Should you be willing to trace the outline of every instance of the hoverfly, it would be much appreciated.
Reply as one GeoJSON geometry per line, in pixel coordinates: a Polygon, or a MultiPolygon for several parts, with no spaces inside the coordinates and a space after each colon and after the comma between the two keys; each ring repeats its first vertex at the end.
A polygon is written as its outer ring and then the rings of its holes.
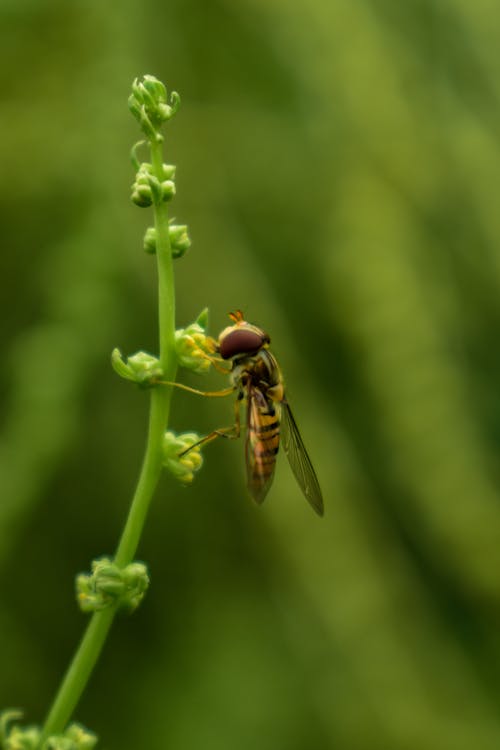
{"type": "Polygon", "coordinates": [[[230,376],[232,385],[226,390],[210,393],[194,392],[209,396],[225,395],[234,392],[238,393],[235,405],[235,423],[232,427],[215,430],[196,444],[207,443],[219,437],[238,438],[240,434],[240,406],[243,401],[246,406],[246,442],[245,447],[247,482],[250,495],[259,504],[264,501],[272,483],[282,432],[284,449],[295,477],[305,497],[317,514],[322,516],[324,512],[323,499],[318,480],[285,395],[284,383],[278,363],[269,349],[270,337],[260,328],[247,322],[240,310],[228,315],[234,323],[222,331],[214,348],[223,360],[231,362],[230,376]]]}

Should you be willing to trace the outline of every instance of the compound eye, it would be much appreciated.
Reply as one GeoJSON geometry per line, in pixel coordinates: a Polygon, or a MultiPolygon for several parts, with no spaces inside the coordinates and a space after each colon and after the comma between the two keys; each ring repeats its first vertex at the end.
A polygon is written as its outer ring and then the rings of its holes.
{"type": "Polygon", "coordinates": [[[247,330],[243,328],[239,328],[226,334],[219,343],[219,351],[223,359],[229,359],[237,355],[250,354],[258,351],[269,338],[264,334],[260,334],[252,330],[247,330]]]}

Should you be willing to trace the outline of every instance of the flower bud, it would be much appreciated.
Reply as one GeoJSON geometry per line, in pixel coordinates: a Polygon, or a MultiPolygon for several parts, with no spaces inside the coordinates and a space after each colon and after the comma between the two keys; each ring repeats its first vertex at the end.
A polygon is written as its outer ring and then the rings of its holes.
{"type": "Polygon", "coordinates": [[[149,578],[147,568],[143,563],[133,562],[123,568],[117,566],[109,557],[92,561],[92,572],[78,575],[76,579],[76,589],[79,606],[85,612],[99,611],[111,605],[130,611],[134,610],[140,603],[146,592],[149,585],[149,578]]]}
{"type": "Polygon", "coordinates": [[[175,176],[176,169],[176,165],[171,165],[164,163],[162,166],[162,171],[163,179],[166,180],[173,180],[175,176]]]}
{"type": "Polygon", "coordinates": [[[158,358],[145,352],[140,351],[124,360],[119,349],[115,348],[111,355],[111,361],[113,368],[117,374],[126,379],[143,386],[149,385],[151,381],[162,377],[163,372],[160,367],[158,358]]]}
{"type": "Polygon", "coordinates": [[[171,200],[174,196],[176,192],[175,183],[171,180],[166,180],[161,183],[161,201],[167,202],[171,200]]]}
{"type": "Polygon", "coordinates": [[[167,92],[163,83],[154,76],[146,74],[143,79],[142,87],[142,91],[148,93],[150,100],[154,103],[165,102],[167,98],[167,92]]]}
{"type": "Polygon", "coordinates": [[[73,723],[66,730],[64,734],[65,738],[74,744],[75,750],[92,750],[96,745],[98,740],[96,735],[94,733],[90,732],[79,724],[73,723]]]}
{"type": "Polygon", "coordinates": [[[191,241],[188,233],[188,229],[187,225],[177,225],[171,224],[169,227],[169,235],[172,254],[172,258],[178,258],[183,256],[191,246],[191,241]]]}
{"type": "Polygon", "coordinates": [[[148,118],[144,109],[134,97],[129,97],[128,105],[131,112],[138,121],[142,131],[151,140],[157,139],[157,132],[149,118],[148,118]]]}
{"type": "Polygon", "coordinates": [[[167,91],[162,82],[150,75],[145,75],[141,82],[136,78],[132,85],[132,93],[128,101],[130,111],[138,121],[143,131],[150,139],[161,140],[159,129],[162,123],[170,119],[177,111],[180,101],[178,94],[172,93],[170,97],[170,104],[167,103],[167,91]]]}
{"type": "Polygon", "coordinates": [[[8,709],[0,714],[0,746],[6,750],[38,750],[40,739],[40,729],[35,726],[22,727],[16,722],[23,717],[23,712],[15,709],[8,709]]]}
{"type": "Polygon", "coordinates": [[[173,113],[171,107],[165,103],[160,103],[157,108],[157,114],[158,118],[162,123],[172,118],[173,113]]]}
{"type": "Polygon", "coordinates": [[[177,435],[173,432],[168,431],[164,434],[163,449],[163,465],[180,481],[185,484],[191,483],[194,478],[194,473],[200,469],[203,463],[203,459],[200,452],[201,446],[196,444],[201,440],[200,436],[196,433],[184,433],[177,435]]]}
{"type": "Polygon", "coordinates": [[[143,246],[146,253],[152,254],[156,254],[156,231],[155,227],[148,227],[145,233],[143,242],[143,246]]]}
{"type": "Polygon", "coordinates": [[[132,187],[131,199],[133,203],[139,207],[148,207],[152,205],[153,200],[151,188],[147,185],[137,185],[137,182],[132,187]]]}
{"type": "MultiPolygon", "coordinates": [[[[170,222],[169,229],[169,237],[172,257],[175,259],[182,257],[191,246],[191,241],[188,233],[188,229],[186,225],[175,225],[170,222]]],[[[156,240],[157,236],[155,227],[149,227],[145,233],[143,241],[143,247],[145,252],[151,254],[156,254],[156,240]]]]}
{"type": "Polygon", "coordinates": [[[137,170],[136,181],[143,184],[148,184],[148,178],[152,173],[152,164],[147,162],[142,162],[139,166],[137,170]]]}
{"type": "Polygon", "coordinates": [[[132,201],[137,205],[141,207],[146,207],[151,206],[154,200],[158,201],[161,194],[161,189],[159,181],[152,175],[152,165],[146,162],[140,164],[136,174],[135,182],[132,187],[132,201]]]}
{"type": "Polygon", "coordinates": [[[208,311],[206,308],[198,317],[196,321],[183,329],[178,329],[175,334],[175,341],[179,365],[200,374],[207,372],[211,365],[211,361],[215,348],[215,343],[213,339],[206,335],[205,331],[208,320],[208,311]]]}
{"type": "MultiPolygon", "coordinates": [[[[36,726],[23,727],[13,722],[22,717],[22,712],[15,710],[6,710],[0,716],[0,746],[6,750],[39,750],[40,746],[41,730],[36,726]]],[[[61,734],[47,736],[43,743],[43,750],[93,750],[97,743],[97,736],[74,722],[61,734]]]]}
{"type": "Polygon", "coordinates": [[[130,111],[139,121],[141,117],[141,106],[137,98],[134,94],[131,94],[128,99],[128,106],[130,111]]]}
{"type": "MultiPolygon", "coordinates": [[[[153,202],[157,204],[163,201],[169,201],[174,196],[176,191],[173,179],[176,167],[172,165],[163,164],[161,169],[162,177],[161,182],[153,173],[153,169],[150,163],[144,162],[139,165],[136,174],[135,182],[132,187],[132,198],[133,202],[140,206],[150,206],[153,202]]],[[[132,155],[133,161],[137,162],[135,150],[132,155]]]]}

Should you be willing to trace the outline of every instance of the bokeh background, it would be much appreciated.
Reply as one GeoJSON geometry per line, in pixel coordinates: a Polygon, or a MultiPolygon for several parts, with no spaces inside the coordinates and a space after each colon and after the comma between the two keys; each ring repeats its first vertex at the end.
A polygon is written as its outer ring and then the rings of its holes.
{"type": "MultiPolygon", "coordinates": [[[[25,707],[27,722],[42,721],[85,624],[73,601],[73,575],[115,548],[142,458],[147,418],[147,395],[115,377],[108,362],[111,349],[156,351],[156,279],[153,259],[142,252],[142,235],[152,216],[129,203],[129,147],[140,136],[125,104],[133,77],[151,72],[182,94],[182,110],[168,128],[167,158],[179,166],[173,216],[190,227],[194,247],[176,266],[178,325],[189,323],[208,304],[214,335],[227,323],[227,311],[241,307],[249,319],[267,329],[286,376],[291,402],[323,487],[327,514],[322,521],[310,512],[282,456],[272,491],[262,509],[252,505],[245,493],[243,444],[222,441],[207,448],[205,468],[188,490],[163,477],[138,553],[151,567],[152,587],[136,615],[118,619],[75,718],[100,735],[103,748],[239,750],[492,750],[500,748],[500,198],[500,7],[495,0],[247,0],[96,1],[0,0],[1,312],[0,705],[25,707]]],[[[232,404],[177,393],[171,427],[203,431],[231,423],[232,404]]],[[[203,380],[187,375],[185,382],[207,389],[226,385],[216,373],[203,380]]]]}

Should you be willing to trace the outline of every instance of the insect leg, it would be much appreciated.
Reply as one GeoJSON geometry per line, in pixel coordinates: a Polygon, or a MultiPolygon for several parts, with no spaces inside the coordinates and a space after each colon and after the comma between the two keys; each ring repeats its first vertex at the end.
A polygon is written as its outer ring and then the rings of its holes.
{"type": "Polygon", "coordinates": [[[227,375],[232,371],[226,367],[221,366],[220,362],[224,362],[226,361],[221,358],[215,357],[211,357],[210,360],[212,364],[212,365],[217,371],[227,375]]]}
{"type": "Polygon", "coordinates": [[[239,399],[235,403],[235,421],[234,425],[214,430],[210,433],[179,454],[179,458],[190,452],[193,448],[210,443],[211,442],[219,437],[223,437],[229,439],[236,439],[240,437],[241,430],[240,421],[239,399]]]}
{"type": "Polygon", "coordinates": [[[226,367],[222,367],[220,363],[226,362],[222,358],[204,353],[203,352],[198,355],[210,361],[212,365],[216,370],[225,374],[229,374],[231,370],[226,367]]]}
{"type": "Polygon", "coordinates": [[[156,380],[152,382],[156,385],[165,385],[179,388],[186,391],[199,395],[209,397],[222,397],[234,393],[235,388],[232,387],[218,391],[208,392],[201,391],[185,385],[179,383],[167,381],[156,380]]]}

